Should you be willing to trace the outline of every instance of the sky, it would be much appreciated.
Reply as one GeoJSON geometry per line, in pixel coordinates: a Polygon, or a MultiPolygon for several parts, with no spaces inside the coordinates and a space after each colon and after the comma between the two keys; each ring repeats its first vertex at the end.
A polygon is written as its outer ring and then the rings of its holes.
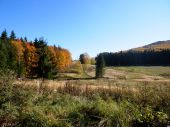
{"type": "Polygon", "coordinates": [[[60,46],[69,50],[72,54],[73,59],[78,59],[80,54],[86,52],[92,57],[94,57],[101,52],[115,52],[145,45],[154,42],[164,40],[170,40],[170,0],[0,0],[0,32],[2,32],[5,28],[10,35],[11,29],[15,31],[17,37],[27,37],[28,39],[33,41],[36,37],[38,38],[43,37],[47,41],[49,45],[53,45],[60,46]]]}

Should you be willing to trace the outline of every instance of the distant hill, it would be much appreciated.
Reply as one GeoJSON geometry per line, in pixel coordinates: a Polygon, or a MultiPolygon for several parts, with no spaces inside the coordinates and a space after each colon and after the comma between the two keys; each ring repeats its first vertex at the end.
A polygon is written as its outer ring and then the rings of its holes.
{"type": "Polygon", "coordinates": [[[149,44],[141,47],[131,49],[131,50],[138,51],[151,50],[160,51],[164,49],[170,49],[170,40],[166,40],[168,41],[160,41],[149,44]]]}

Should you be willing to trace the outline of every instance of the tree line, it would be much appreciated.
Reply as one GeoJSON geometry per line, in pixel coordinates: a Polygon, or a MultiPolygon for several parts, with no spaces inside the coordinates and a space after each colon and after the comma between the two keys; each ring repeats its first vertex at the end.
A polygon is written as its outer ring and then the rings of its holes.
{"type": "Polygon", "coordinates": [[[50,78],[54,78],[58,72],[62,72],[66,70],[70,65],[72,61],[71,54],[69,50],[59,47],[55,46],[48,46],[46,41],[42,38],[38,39],[36,39],[32,42],[28,42],[26,36],[23,40],[22,36],[20,39],[16,38],[14,31],[11,31],[11,33],[9,37],[8,36],[6,30],[4,30],[1,35],[0,40],[0,69],[6,71],[4,70],[8,69],[12,70],[17,73],[18,77],[22,77],[23,76],[32,78],[37,77],[50,78]]]}
{"type": "Polygon", "coordinates": [[[127,51],[122,52],[124,51],[113,53],[107,53],[109,52],[100,53],[103,55],[106,67],[107,66],[161,66],[159,65],[165,66],[170,65],[170,49],[163,49],[159,51],[153,50],[135,51],[131,50],[127,51]]]}

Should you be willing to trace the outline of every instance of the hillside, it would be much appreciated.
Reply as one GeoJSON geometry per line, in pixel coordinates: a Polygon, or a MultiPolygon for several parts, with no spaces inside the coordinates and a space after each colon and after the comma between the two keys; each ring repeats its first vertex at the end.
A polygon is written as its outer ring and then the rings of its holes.
{"type": "Polygon", "coordinates": [[[152,43],[148,45],[146,45],[142,47],[135,48],[123,51],[112,53],[105,52],[101,54],[103,55],[105,61],[105,65],[108,66],[149,66],[169,66],[170,64],[170,41],[160,41],[158,42],[152,43]]]}
{"type": "Polygon", "coordinates": [[[149,44],[144,46],[132,49],[130,50],[140,51],[149,50],[153,50],[153,49],[157,51],[159,51],[163,49],[170,49],[170,40],[166,40],[168,41],[160,41],[149,44]]]}

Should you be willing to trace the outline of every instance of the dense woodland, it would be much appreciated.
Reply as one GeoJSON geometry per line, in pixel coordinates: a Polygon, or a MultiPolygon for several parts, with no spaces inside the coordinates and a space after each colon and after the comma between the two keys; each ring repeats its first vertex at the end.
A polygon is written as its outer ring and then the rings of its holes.
{"type": "Polygon", "coordinates": [[[153,50],[137,51],[131,50],[122,52],[112,53],[106,53],[108,52],[102,53],[105,61],[105,65],[108,66],[149,66],[170,65],[170,49],[163,49],[159,51],[153,50]]]}
{"type": "Polygon", "coordinates": [[[70,65],[72,60],[70,52],[66,49],[60,47],[52,46],[48,46],[46,42],[41,37],[38,41],[36,38],[34,42],[28,42],[26,36],[23,40],[23,38],[17,39],[13,30],[8,38],[8,36],[6,30],[2,32],[0,39],[0,69],[3,70],[9,69],[14,71],[17,73],[18,77],[22,77],[23,76],[32,78],[35,77],[53,78],[58,72],[62,72],[66,70],[70,65]]]}

